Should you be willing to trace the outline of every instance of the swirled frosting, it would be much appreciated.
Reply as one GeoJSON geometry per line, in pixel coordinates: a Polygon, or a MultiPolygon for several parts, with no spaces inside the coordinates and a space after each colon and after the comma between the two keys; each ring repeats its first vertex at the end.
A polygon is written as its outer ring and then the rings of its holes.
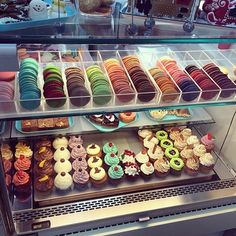
{"type": "Polygon", "coordinates": [[[100,157],[94,156],[92,158],[91,156],[88,160],[88,165],[90,168],[101,167],[103,163],[102,159],[100,157]]]}
{"type": "Polygon", "coordinates": [[[160,158],[163,158],[164,154],[164,153],[161,148],[162,147],[156,146],[154,146],[154,147],[148,150],[148,155],[151,159],[156,160],[160,158]]]}
{"type": "Polygon", "coordinates": [[[174,142],[174,146],[179,150],[183,150],[187,145],[187,144],[183,139],[179,138],[180,139],[176,139],[174,142]]]}
{"type": "Polygon", "coordinates": [[[28,183],[30,179],[29,174],[23,171],[18,171],[14,174],[13,178],[13,182],[15,186],[18,186],[23,185],[28,183]]]}
{"type": "Polygon", "coordinates": [[[80,157],[76,159],[75,159],[72,164],[72,168],[75,170],[82,169],[87,169],[88,165],[86,159],[81,157],[80,157]]]}
{"type": "Polygon", "coordinates": [[[70,161],[67,160],[62,158],[63,159],[61,159],[55,163],[54,167],[54,171],[57,173],[66,172],[70,172],[72,169],[72,165],[71,165],[70,161]]]}
{"type": "Polygon", "coordinates": [[[117,165],[120,161],[118,157],[119,156],[117,156],[113,153],[107,153],[105,156],[104,161],[108,166],[117,165]]]}
{"type": "Polygon", "coordinates": [[[148,148],[149,149],[154,147],[154,145],[159,143],[159,140],[155,137],[153,135],[150,135],[146,136],[146,137],[143,142],[144,147],[148,148]]]}
{"type": "Polygon", "coordinates": [[[188,128],[186,128],[182,130],[181,133],[181,134],[185,140],[192,135],[192,130],[188,128]]]}
{"type": "Polygon", "coordinates": [[[198,170],[199,168],[199,160],[196,158],[189,158],[188,160],[187,158],[186,166],[190,169],[194,170],[198,170]]]}
{"type": "Polygon", "coordinates": [[[115,153],[115,155],[118,151],[117,146],[113,143],[109,142],[111,143],[106,143],[103,147],[103,152],[106,153],[115,153]]]}
{"type": "Polygon", "coordinates": [[[101,167],[94,167],[96,168],[92,168],[90,171],[90,177],[95,180],[98,181],[103,179],[106,175],[106,174],[105,170],[101,167]]]}
{"type": "Polygon", "coordinates": [[[159,172],[164,173],[168,172],[170,168],[170,165],[167,159],[163,158],[161,158],[157,160],[154,162],[154,169],[155,169],[159,172]]]}
{"type": "Polygon", "coordinates": [[[200,163],[205,166],[209,166],[207,167],[214,165],[215,163],[214,157],[209,153],[204,153],[206,154],[201,155],[199,159],[200,163]]]}
{"type": "Polygon", "coordinates": [[[176,130],[175,131],[171,131],[169,136],[171,140],[172,139],[174,141],[178,139],[180,136],[180,131],[176,130]]]}
{"type": "Polygon", "coordinates": [[[151,130],[147,129],[141,129],[143,130],[139,130],[138,133],[139,136],[144,139],[145,138],[148,136],[153,134],[151,130]]]}
{"type": "Polygon", "coordinates": [[[30,169],[31,164],[31,160],[23,156],[19,158],[15,161],[14,166],[16,170],[21,170],[26,171],[30,169]]]}
{"type": "Polygon", "coordinates": [[[77,145],[79,146],[74,147],[71,152],[71,155],[70,153],[71,158],[75,159],[80,157],[85,158],[86,158],[87,153],[86,152],[85,148],[81,145],[77,145]]]}
{"type": "Polygon", "coordinates": [[[138,165],[136,164],[129,164],[131,165],[126,165],[125,168],[124,172],[129,176],[133,176],[133,177],[137,175],[139,175],[140,170],[138,165]]]}
{"type": "Polygon", "coordinates": [[[153,174],[154,170],[154,169],[153,165],[149,162],[142,164],[140,168],[142,172],[146,175],[150,175],[153,174]]]}
{"type": "Polygon", "coordinates": [[[129,150],[125,150],[124,152],[120,157],[120,159],[123,164],[126,163],[135,163],[135,153],[129,150]]]}
{"type": "Polygon", "coordinates": [[[124,172],[121,166],[119,165],[113,165],[109,168],[108,173],[109,177],[112,179],[118,179],[122,178],[122,177],[124,174],[124,172]]]}
{"type": "Polygon", "coordinates": [[[61,159],[62,158],[69,160],[70,158],[70,153],[68,149],[64,147],[62,147],[58,149],[54,152],[54,160],[57,161],[61,159]]]}
{"type": "Polygon", "coordinates": [[[192,135],[189,137],[188,137],[186,141],[188,145],[193,145],[194,146],[198,144],[199,144],[199,139],[196,137],[198,136],[192,135]]]}
{"type": "Polygon", "coordinates": [[[199,157],[204,154],[206,153],[206,149],[204,145],[203,144],[199,144],[197,145],[193,148],[193,152],[195,156],[199,157]]]}
{"type": "Polygon", "coordinates": [[[180,152],[180,156],[183,158],[188,159],[193,157],[193,150],[191,149],[186,148],[184,149],[180,152]]]}
{"type": "Polygon", "coordinates": [[[65,190],[69,189],[72,185],[73,181],[71,176],[70,174],[65,172],[62,172],[58,174],[57,175],[54,180],[54,183],[55,187],[61,190],[65,190]]]}
{"type": "Polygon", "coordinates": [[[83,169],[78,169],[78,170],[74,172],[73,177],[73,181],[76,183],[84,184],[88,182],[89,178],[89,175],[87,171],[83,169]]]}
{"type": "Polygon", "coordinates": [[[214,139],[210,138],[209,139],[209,135],[206,135],[202,137],[201,140],[202,144],[204,144],[208,150],[215,148],[214,147],[214,139]]]}
{"type": "Polygon", "coordinates": [[[149,161],[149,158],[147,153],[146,150],[143,150],[141,151],[137,154],[135,158],[137,161],[138,162],[142,164],[143,164],[149,161]]]}
{"type": "Polygon", "coordinates": [[[25,144],[26,143],[21,143],[19,142],[16,146],[16,148],[15,157],[18,158],[21,156],[25,156],[27,158],[31,158],[33,154],[33,152],[30,147],[25,144]]]}
{"type": "Polygon", "coordinates": [[[59,149],[57,148],[63,147],[67,148],[68,144],[68,141],[66,137],[56,137],[58,138],[54,139],[53,144],[54,149],[59,149]]]}
{"type": "Polygon", "coordinates": [[[80,145],[84,144],[83,143],[83,141],[81,137],[82,136],[75,135],[77,136],[70,136],[70,138],[68,144],[71,149],[72,149],[77,146],[80,145]]]}

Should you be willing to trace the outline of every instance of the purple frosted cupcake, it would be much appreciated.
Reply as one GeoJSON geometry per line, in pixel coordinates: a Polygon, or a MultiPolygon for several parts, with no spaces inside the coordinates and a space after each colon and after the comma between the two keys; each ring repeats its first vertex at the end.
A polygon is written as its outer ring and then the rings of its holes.
{"type": "Polygon", "coordinates": [[[88,166],[86,159],[82,157],[78,157],[80,158],[75,159],[72,164],[72,167],[74,171],[79,171],[77,170],[82,169],[87,170],[88,166]]]}
{"type": "Polygon", "coordinates": [[[71,152],[71,157],[72,159],[76,159],[80,157],[85,158],[86,158],[87,154],[85,148],[81,145],[77,145],[79,146],[74,147],[71,152]]]}
{"type": "Polygon", "coordinates": [[[83,169],[78,169],[78,171],[75,171],[73,175],[73,179],[75,186],[75,187],[79,188],[83,188],[87,187],[89,179],[89,175],[87,171],[83,169]]]}
{"type": "Polygon", "coordinates": [[[68,146],[69,144],[69,149],[71,150],[79,145],[82,145],[83,144],[83,140],[82,140],[81,136],[77,135],[73,136],[70,136],[69,142],[68,146]]]}

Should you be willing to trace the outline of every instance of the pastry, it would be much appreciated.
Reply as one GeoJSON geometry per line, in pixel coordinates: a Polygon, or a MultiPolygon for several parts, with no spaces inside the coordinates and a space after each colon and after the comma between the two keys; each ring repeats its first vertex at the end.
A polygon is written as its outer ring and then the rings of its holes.
{"type": "Polygon", "coordinates": [[[124,122],[125,123],[129,123],[135,120],[136,118],[136,113],[134,112],[122,112],[124,113],[119,113],[119,117],[120,121],[124,122]]]}
{"type": "Polygon", "coordinates": [[[154,170],[153,164],[149,162],[145,162],[147,163],[143,163],[140,167],[140,176],[141,176],[145,179],[149,179],[153,176],[154,170]]]}
{"type": "Polygon", "coordinates": [[[168,113],[168,111],[166,110],[150,110],[149,113],[150,116],[154,119],[158,121],[162,120],[168,113]]]}
{"type": "Polygon", "coordinates": [[[88,118],[91,122],[102,126],[104,118],[104,115],[102,114],[93,114],[95,115],[91,115],[87,116],[87,120],[88,118]]]}
{"type": "Polygon", "coordinates": [[[163,130],[160,130],[156,132],[156,136],[158,139],[158,140],[162,141],[161,140],[169,138],[168,137],[168,133],[167,132],[163,130]]]}
{"type": "Polygon", "coordinates": [[[72,166],[73,170],[78,171],[76,170],[82,169],[87,170],[88,166],[86,159],[82,157],[80,157],[76,159],[72,162],[72,166]]]}
{"type": "Polygon", "coordinates": [[[46,138],[47,139],[43,139],[37,142],[36,141],[35,148],[38,149],[41,147],[46,147],[51,148],[52,146],[52,145],[51,141],[46,138]]]}
{"type": "Polygon", "coordinates": [[[199,170],[199,162],[198,158],[189,158],[188,160],[187,158],[187,162],[186,160],[184,171],[185,169],[185,173],[191,176],[196,176],[198,174],[199,170]]]}
{"type": "Polygon", "coordinates": [[[3,160],[3,167],[5,174],[10,173],[12,169],[12,162],[8,160],[3,160]]]}
{"type": "Polygon", "coordinates": [[[125,167],[124,168],[124,172],[126,175],[127,179],[133,181],[133,180],[137,180],[138,176],[139,176],[140,170],[139,166],[135,163],[126,163],[125,167]]]}
{"type": "Polygon", "coordinates": [[[151,136],[153,133],[151,130],[147,129],[143,129],[138,131],[138,135],[140,138],[142,142],[144,138],[145,139],[147,136],[151,136]]]}
{"type": "Polygon", "coordinates": [[[119,165],[113,165],[109,167],[108,171],[109,181],[110,183],[115,185],[119,184],[122,180],[124,176],[124,172],[121,166],[119,165]]]}
{"type": "Polygon", "coordinates": [[[118,165],[120,161],[120,160],[116,154],[112,153],[107,153],[104,158],[105,165],[106,169],[110,169],[108,168],[113,165],[118,165]]]}
{"type": "Polygon", "coordinates": [[[48,160],[52,160],[53,158],[53,153],[51,149],[51,148],[46,147],[42,147],[37,151],[35,152],[34,159],[37,161],[48,160]]]}
{"type": "Polygon", "coordinates": [[[28,13],[29,17],[33,20],[40,20],[47,19],[48,17],[48,12],[47,5],[44,1],[40,0],[32,0],[29,4],[29,9],[28,13]]]}
{"type": "Polygon", "coordinates": [[[47,175],[43,175],[38,177],[35,179],[34,185],[36,190],[40,192],[47,192],[51,191],[54,186],[54,182],[53,178],[47,175]]]}
{"type": "Polygon", "coordinates": [[[190,128],[186,128],[181,131],[181,135],[182,135],[184,140],[188,140],[186,139],[189,138],[192,134],[192,130],[190,128]]]}
{"type": "Polygon", "coordinates": [[[178,149],[177,149],[173,147],[170,147],[166,149],[165,152],[165,156],[170,160],[174,158],[179,158],[179,153],[178,149]]]}
{"type": "Polygon", "coordinates": [[[22,131],[26,132],[30,132],[38,130],[38,123],[37,119],[33,119],[31,120],[22,120],[21,123],[22,131]]]}
{"type": "Polygon", "coordinates": [[[23,171],[18,171],[14,174],[13,178],[12,182],[13,182],[15,189],[14,187],[14,192],[17,199],[21,201],[25,201],[26,200],[31,196],[31,180],[29,174],[23,171]]]}
{"type": "Polygon", "coordinates": [[[153,148],[155,144],[156,146],[159,142],[159,140],[155,137],[154,137],[153,133],[152,135],[146,136],[146,137],[143,141],[143,143],[144,147],[145,147],[149,149],[153,148]]]}
{"type": "Polygon", "coordinates": [[[156,145],[154,145],[152,149],[151,147],[148,151],[148,155],[150,159],[151,162],[155,162],[157,159],[162,158],[163,158],[164,154],[164,153],[160,146],[156,145]]]}
{"type": "Polygon", "coordinates": [[[193,158],[193,149],[190,149],[186,148],[184,149],[180,152],[180,156],[181,158],[184,162],[185,164],[187,160],[191,158],[193,158]]]}
{"type": "Polygon", "coordinates": [[[214,149],[214,145],[215,139],[209,132],[208,134],[202,137],[201,139],[201,143],[206,147],[206,151],[209,152],[210,152],[214,149]]]}
{"type": "Polygon", "coordinates": [[[49,176],[53,174],[53,166],[51,162],[52,161],[43,160],[41,161],[36,163],[34,169],[36,175],[41,176],[47,175],[49,176]]]}
{"type": "Polygon", "coordinates": [[[69,160],[70,158],[70,153],[68,149],[64,147],[61,147],[57,149],[56,150],[54,153],[54,160],[57,161],[61,159],[62,158],[67,159],[65,160],[69,160]]]}
{"type": "Polygon", "coordinates": [[[110,142],[108,143],[106,143],[103,147],[103,151],[105,154],[110,153],[118,154],[116,153],[118,153],[118,149],[116,145],[114,143],[110,142]]]}
{"type": "Polygon", "coordinates": [[[102,157],[102,153],[100,148],[99,145],[95,144],[91,144],[87,146],[86,151],[89,157],[95,156],[102,157]]]}
{"type": "Polygon", "coordinates": [[[198,158],[204,154],[206,153],[206,149],[204,145],[202,144],[197,144],[193,149],[193,153],[196,158],[198,158]]]}
{"type": "Polygon", "coordinates": [[[174,141],[178,139],[181,133],[179,129],[171,129],[170,134],[169,135],[170,139],[174,141]]]}
{"type": "Polygon", "coordinates": [[[112,114],[104,114],[103,117],[103,121],[101,125],[110,128],[108,127],[115,128],[119,126],[119,120],[117,116],[115,114],[111,113],[112,114]]]}
{"type": "Polygon", "coordinates": [[[163,139],[160,141],[160,145],[164,150],[168,148],[173,147],[173,142],[171,140],[167,139],[163,139]]]}
{"type": "Polygon", "coordinates": [[[30,159],[23,156],[19,156],[21,157],[17,159],[16,160],[14,163],[14,167],[18,172],[19,170],[26,171],[30,171],[31,164],[31,160],[30,159]]]}
{"type": "Polygon", "coordinates": [[[177,176],[181,175],[182,170],[184,166],[184,161],[183,163],[182,159],[178,158],[172,158],[170,161],[170,173],[173,175],[177,176]]]}
{"type": "Polygon", "coordinates": [[[20,156],[25,156],[27,158],[31,159],[33,154],[33,152],[30,147],[30,145],[29,147],[26,143],[22,142],[18,142],[18,144],[16,146],[15,156],[16,158],[20,158],[20,156]]]}
{"type": "Polygon", "coordinates": [[[168,175],[170,171],[170,164],[166,157],[165,159],[164,157],[162,158],[160,158],[155,161],[153,165],[154,165],[155,175],[158,177],[163,178],[167,176],[168,176],[168,175]]]}
{"type": "Polygon", "coordinates": [[[195,145],[199,144],[200,143],[198,138],[196,137],[198,136],[192,135],[191,136],[187,138],[186,143],[187,141],[188,148],[193,149],[195,145]]]}
{"type": "Polygon", "coordinates": [[[129,150],[123,150],[125,151],[121,154],[120,159],[121,163],[124,165],[126,165],[128,163],[133,163],[137,162],[135,160],[135,153],[129,150]]]}
{"type": "Polygon", "coordinates": [[[199,169],[201,173],[208,174],[212,169],[213,171],[213,169],[215,162],[214,158],[210,153],[206,153],[202,155],[201,155],[199,159],[200,163],[200,169],[199,169]]]}
{"type": "Polygon", "coordinates": [[[69,122],[67,117],[56,117],[58,118],[53,118],[53,122],[54,122],[55,129],[64,129],[69,128],[69,122]]]}
{"type": "Polygon", "coordinates": [[[177,138],[174,142],[174,147],[178,149],[180,151],[181,151],[185,148],[187,147],[187,143],[184,138],[182,134],[181,134],[179,138],[177,138]]]}
{"type": "Polygon", "coordinates": [[[88,161],[88,165],[90,169],[97,167],[101,167],[103,163],[102,159],[101,158],[96,156],[93,156],[89,158],[88,161]]]}
{"type": "Polygon", "coordinates": [[[66,137],[60,136],[56,138],[55,138],[53,142],[53,147],[54,149],[58,149],[62,147],[67,148],[68,146],[68,141],[66,137]]]}
{"type": "Polygon", "coordinates": [[[13,153],[12,153],[11,149],[1,149],[1,156],[3,160],[7,160],[12,161],[13,157],[13,153]]]}
{"type": "Polygon", "coordinates": [[[70,136],[68,145],[69,145],[70,150],[74,149],[73,148],[78,146],[79,145],[83,145],[83,141],[81,137],[82,136],[76,135],[74,136],[70,136]]]}
{"type": "Polygon", "coordinates": [[[135,157],[135,159],[138,165],[141,165],[145,163],[149,162],[149,157],[147,153],[147,151],[148,150],[144,149],[138,153],[135,157]]]}
{"type": "Polygon", "coordinates": [[[104,169],[101,167],[95,167],[90,170],[90,180],[93,186],[96,187],[100,187],[106,184],[108,178],[106,173],[104,169]]]}
{"type": "Polygon", "coordinates": [[[54,184],[57,189],[57,190],[62,191],[66,191],[71,189],[73,182],[72,178],[70,174],[65,172],[61,172],[57,174],[54,180],[54,184]]]}
{"type": "Polygon", "coordinates": [[[38,129],[41,130],[50,130],[55,128],[54,122],[53,118],[45,118],[41,119],[38,119],[37,121],[38,125],[38,129]]]}
{"type": "Polygon", "coordinates": [[[54,168],[54,170],[56,173],[67,172],[67,173],[71,171],[72,170],[72,166],[70,162],[70,161],[67,160],[63,158],[61,159],[55,163],[54,168]]]}
{"type": "MultiPolygon", "coordinates": [[[[76,187],[80,189],[81,188],[83,188],[87,186],[88,185],[89,177],[90,177],[88,173],[85,169],[80,169],[76,170],[73,174],[73,179],[75,186],[76,187]]],[[[77,158],[76,162],[78,160],[77,158]]]]}
{"type": "Polygon", "coordinates": [[[82,157],[82,158],[86,158],[87,154],[86,150],[85,149],[82,145],[78,144],[80,145],[78,145],[72,149],[71,153],[70,154],[70,155],[72,159],[76,159],[82,157]]]}

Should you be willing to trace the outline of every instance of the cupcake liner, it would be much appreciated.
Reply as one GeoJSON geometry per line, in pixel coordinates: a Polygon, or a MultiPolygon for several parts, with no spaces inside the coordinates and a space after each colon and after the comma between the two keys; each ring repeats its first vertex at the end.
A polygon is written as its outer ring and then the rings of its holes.
{"type": "Polygon", "coordinates": [[[199,172],[199,170],[195,170],[191,169],[186,166],[185,165],[184,171],[187,175],[192,176],[197,176],[199,172]]]}
{"type": "Polygon", "coordinates": [[[159,178],[164,178],[168,176],[170,172],[171,171],[165,172],[163,173],[156,170],[155,171],[155,176],[159,178]]]}
{"type": "Polygon", "coordinates": [[[209,166],[205,166],[200,163],[200,166],[199,171],[204,174],[208,174],[212,169],[213,171],[214,165],[209,166]]]}

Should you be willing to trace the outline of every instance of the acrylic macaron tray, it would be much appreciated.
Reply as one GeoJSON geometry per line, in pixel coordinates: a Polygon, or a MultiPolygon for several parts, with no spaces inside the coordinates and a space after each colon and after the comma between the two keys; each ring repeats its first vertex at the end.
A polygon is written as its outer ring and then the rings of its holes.
{"type": "MultiPolygon", "coordinates": [[[[120,108],[151,107],[164,105],[168,105],[205,103],[221,101],[230,101],[235,99],[236,90],[236,86],[232,79],[234,76],[233,68],[235,63],[236,53],[233,49],[226,52],[214,51],[172,51],[168,50],[154,53],[142,53],[142,56],[136,51],[121,51],[111,50],[107,51],[88,51],[70,52],[71,56],[63,52],[43,52],[39,51],[33,53],[37,61],[36,65],[29,60],[22,68],[22,63],[25,59],[20,60],[20,71],[15,81],[15,100],[10,102],[0,101],[0,110],[10,114],[36,112],[41,113],[53,111],[60,112],[67,111],[83,113],[84,109],[96,112],[109,109],[120,108]],[[226,53],[231,56],[226,58],[226,53]]],[[[27,55],[31,55],[30,51],[27,55]]]]}

